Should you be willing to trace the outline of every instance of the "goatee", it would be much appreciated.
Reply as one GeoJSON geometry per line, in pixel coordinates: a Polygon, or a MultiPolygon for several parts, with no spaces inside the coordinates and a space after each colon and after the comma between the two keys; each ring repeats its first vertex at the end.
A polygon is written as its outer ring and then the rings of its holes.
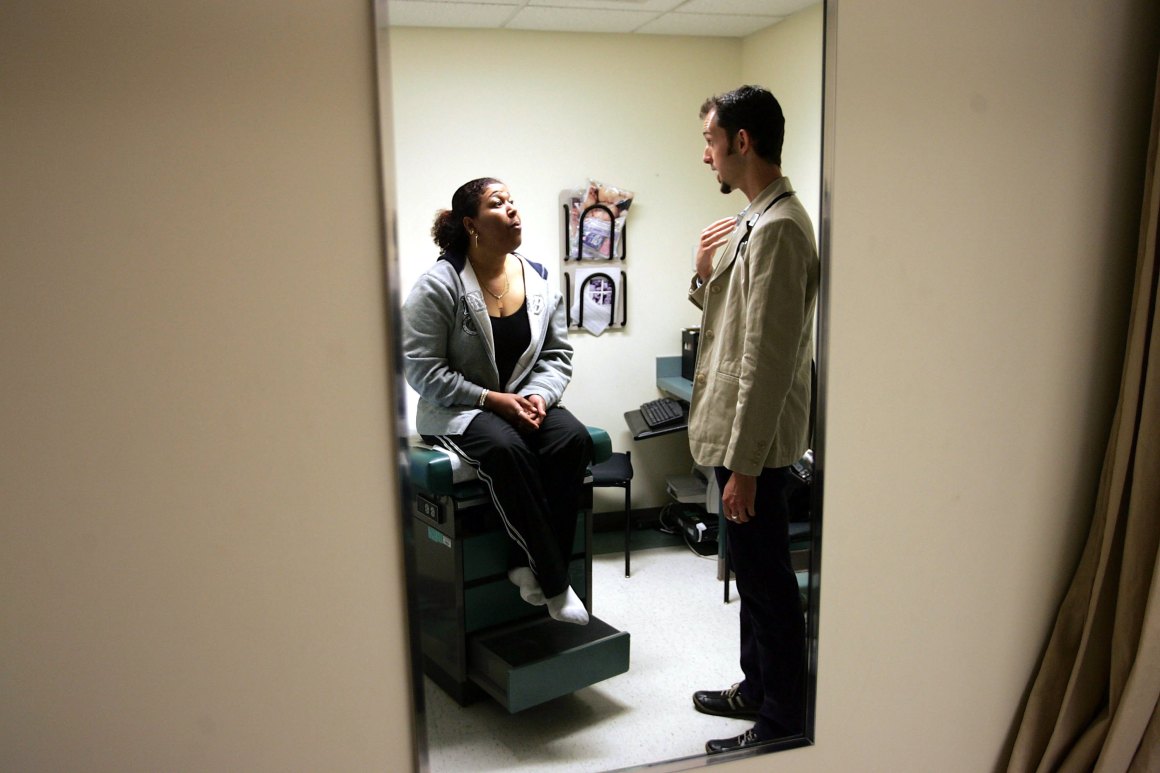
{"type": "Polygon", "coordinates": [[[721,193],[725,194],[729,194],[732,192],[732,188],[730,184],[726,182],[722,182],[720,188],[721,193]]]}

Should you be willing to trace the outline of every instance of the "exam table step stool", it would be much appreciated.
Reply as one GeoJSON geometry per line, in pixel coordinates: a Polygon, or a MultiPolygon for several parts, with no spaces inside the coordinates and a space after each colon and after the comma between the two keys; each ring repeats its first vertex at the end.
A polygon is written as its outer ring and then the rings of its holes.
{"type": "MultiPolygon", "coordinates": [[[[592,616],[592,475],[586,479],[569,568],[572,587],[591,614],[588,626],[578,626],[551,620],[545,608],[528,605],[507,577],[508,540],[486,489],[470,466],[454,455],[413,444],[410,450],[410,478],[413,489],[409,540],[413,548],[423,672],[463,706],[487,694],[514,713],[628,671],[630,635],[592,616]]],[[[588,427],[594,446],[594,464],[611,457],[611,442],[605,430],[588,427]]]]}

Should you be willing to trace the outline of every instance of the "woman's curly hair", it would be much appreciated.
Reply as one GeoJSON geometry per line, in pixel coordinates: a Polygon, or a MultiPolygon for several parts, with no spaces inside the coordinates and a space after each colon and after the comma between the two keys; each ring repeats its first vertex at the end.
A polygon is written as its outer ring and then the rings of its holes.
{"type": "Polygon", "coordinates": [[[466,254],[469,236],[463,222],[464,217],[474,217],[478,214],[482,195],[490,185],[502,183],[494,178],[486,177],[472,180],[459,187],[453,195],[451,209],[442,209],[437,212],[430,232],[436,245],[446,252],[466,254]]]}

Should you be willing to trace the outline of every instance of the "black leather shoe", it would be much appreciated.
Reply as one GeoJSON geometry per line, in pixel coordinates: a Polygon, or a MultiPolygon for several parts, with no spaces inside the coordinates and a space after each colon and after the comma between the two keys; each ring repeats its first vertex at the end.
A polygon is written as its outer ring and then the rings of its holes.
{"type": "Polygon", "coordinates": [[[740,683],[732,685],[729,689],[717,691],[698,691],[694,693],[693,698],[694,707],[699,711],[710,715],[752,720],[757,718],[759,706],[755,704],[747,703],[739,693],[740,683]]]}
{"type": "Polygon", "coordinates": [[[708,741],[705,746],[707,754],[720,753],[753,747],[773,739],[760,739],[753,728],[736,737],[731,738],[712,740],[708,741]]]}

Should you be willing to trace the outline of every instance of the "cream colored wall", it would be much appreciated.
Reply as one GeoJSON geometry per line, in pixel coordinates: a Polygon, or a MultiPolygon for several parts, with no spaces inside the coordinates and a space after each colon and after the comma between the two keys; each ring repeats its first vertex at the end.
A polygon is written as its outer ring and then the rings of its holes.
{"type": "Polygon", "coordinates": [[[224,5],[191,0],[42,3],[5,2],[0,43],[0,415],[0,769],[11,771],[394,771],[408,766],[409,740],[398,528],[385,366],[372,29],[363,0],[264,0],[224,5]]]}
{"type": "MultiPolygon", "coordinates": [[[[660,395],[655,388],[655,356],[680,354],[680,329],[699,323],[699,313],[685,298],[692,267],[692,247],[704,225],[745,205],[740,195],[722,197],[709,169],[700,162],[703,146],[698,110],[704,97],[736,86],[742,48],[736,40],[496,31],[397,28],[380,34],[389,37],[399,195],[398,235],[404,293],[439,254],[428,234],[435,209],[449,207],[452,193],[463,181],[493,175],[509,183],[525,221],[522,252],[560,276],[558,192],[581,185],[590,177],[636,192],[628,220],[628,328],[597,336],[573,332],[575,374],[564,401],[584,422],[608,429],[618,450],[634,450],[634,507],[664,504],[664,475],[686,472],[692,463],[683,433],[633,444],[622,413],[660,395]]],[[[597,509],[622,509],[621,491],[600,492],[597,509]]]]}
{"type": "Polygon", "coordinates": [[[741,81],[766,87],[776,95],[786,117],[786,133],[782,155],[782,171],[790,178],[797,196],[810,214],[817,235],[819,222],[822,117],[823,5],[813,6],[742,40],[741,81]]]}
{"type": "Polygon", "coordinates": [[[1149,0],[1077,3],[1064,8],[986,0],[946,3],[880,0],[873,3],[841,2],[838,12],[834,167],[826,490],[816,748],[780,756],[765,770],[990,771],[1001,755],[1086,530],[1116,392],[1135,255],[1146,138],[1157,60],[1160,7],[1149,0]]]}
{"type": "MultiPolygon", "coordinates": [[[[5,7],[0,199],[0,530],[0,767],[21,770],[397,770],[407,764],[402,590],[383,369],[369,32],[361,2],[284,0],[212,9],[199,2],[70,4],[65,14],[31,1],[5,7]]],[[[1147,0],[1069,6],[1055,14],[983,0],[938,5],[884,0],[843,4],[839,21],[827,489],[817,746],[726,765],[724,771],[984,771],[998,758],[1083,532],[1111,407],[1134,245],[1138,187],[1160,18],[1147,0]]]]}

